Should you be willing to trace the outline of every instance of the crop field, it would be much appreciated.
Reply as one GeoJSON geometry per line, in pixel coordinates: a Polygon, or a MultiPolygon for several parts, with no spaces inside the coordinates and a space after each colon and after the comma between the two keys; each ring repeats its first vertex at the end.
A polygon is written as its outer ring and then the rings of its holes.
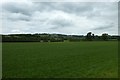
{"type": "Polygon", "coordinates": [[[3,43],[2,46],[2,61],[3,59],[2,66],[3,70],[2,74],[3,78],[117,78],[118,76],[118,42],[116,41],[90,41],[92,42],[87,41],[81,42],[83,41],[79,42],[45,42],[41,43],[37,42],[31,42],[7,43],[3,43]]]}

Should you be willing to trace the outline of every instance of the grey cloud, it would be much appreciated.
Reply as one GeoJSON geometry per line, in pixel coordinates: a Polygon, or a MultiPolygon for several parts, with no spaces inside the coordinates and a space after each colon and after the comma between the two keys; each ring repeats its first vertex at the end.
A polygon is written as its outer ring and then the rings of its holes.
{"type": "MultiPolygon", "coordinates": [[[[86,16],[90,18],[102,15],[100,13],[101,9],[103,10],[107,8],[103,8],[111,5],[107,5],[111,3],[105,3],[107,4],[101,3],[100,3],[86,2],[88,3],[80,2],[75,3],[77,2],[63,2],[65,3],[61,2],[34,2],[36,3],[32,3],[35,5],[31,5],[31,6],[26,4],[22,4],[16,3],[18,4],[14,3],[7,3],[3,5],[3,8],[7,10],[8,11],[12,12],[13,13],[21,13],[25,15],[31,15],[36,11],[41,11],[39,12],[47,11],[45,12],[56,10],[64,11],[65,12],[78,15],[79,16],[86,16]],[[95,8],[99,11],[94,11],[94,9],[95,8]]],[[[110,9],[115,10],[115,7],[110,7],[110,9]]]]}
{"type": "Polygon", "coordinates": [[[59,10],[69,13],[76,13],[74,14],[84,13],[90,11],[88,12],[93,11],[92,3],[91,5],[88,3],[82,3],[78,2],[78,3],[73,2],[75,3],[69,2],[63,2],[65,3],[61,2],[43,2],[41,3],[37,3],[38,5],[38,9],[42,11],[46,10],[50,11],[51,10],[59,10]],[[89,5],[88,6],[88,4],[89,4],[89,5]]]}
{"type": "Polygon", "coordinates": [[[22,3],[24,4],[20,3],[10,2],[8,3],[6,3],[2,5],[2,8],[9,12],[14,13],[19,13],[29,16],[31,15],[33,10],[32,11],[32,7],[28,6],[29,5],[22,3]]]}
{"type": "MultiPolygon", "coordinates": [[[[76,2],[78,3],[74,2],[63,2],[65,3],[61,2],[40,2],[42,3],[37,3],[37,9],[40,11],[49,11],[58,10],[71,14],[76,14],[78,16],[86,16],[88,18],[92,18],[96,17],[94,18],[99,17],[105,15],[101,13],[105,12],[109,11],[108,12],[112,10],[112,11],[116,13],[115,10],[116,12],[117,3],[107,3],[103,2],[105,3],[101,2],[102,3],[96,2],[85,2],[87,3],[83,2],[76,2]],[[111,6],[112,5],[114,6],[111,6]]],[[[110,14],[109,12],[108,14],[110,14]]]]}
{"type": "Polygon", "coordinates": [[[52,29],[62,28],[65,27],[69,27],[73,25],[72,22],[73,21],[62,19],[57,19],[59,20],[56,19],[52,21],[50,21],[50,25],[51,24],[56,26],[52,27],[52,29]]]}
{"type": "MultiPolygon", "coordinates": [[[[12,21],[19,21],[20,19],[21,21],[29,21],[32,20],[30,19],[30,16],[27,16],[19,13],[18,15],[11,14],[12,16],[8,16],[7,19],[12,21]]],[[[10,14],[10,13],[9,13],[10,14]]]]}
{"type": "Polygon", "coordinates": [[[88,11],[92,11],[93,9],[93,8],[90,4],[88,5],[87,6],[85,2],[84,4],[86,5],[84,5],[80,3],[66,3],[64,4],[63,5],[62,10],[67,11],[69,13],[77,13],[75,14],[79,13],[83,13],[87,11],[88,13],[88,11]],[[65,7],[66,7],[66,8],[65,9],[65,7]]]}
{"type": "MultiPolygon", "coordinates": [[[[36,9],[37,7],[36,11],[48,11],[55,10],[55,4],[50,2],[36,2],[33,4],[36,4],[36,9]]],[[[58,5],[57,4],[57,6],[58,6],[58,5]]]]}
{"type": "Polygon", "coordinates": [[[93,29],[95,30],[104,30],[109,29],[114,27],[114,24],[112,22],[111,24],[105,25],[105,24],[102,26],[100,26],[93,29]]]}

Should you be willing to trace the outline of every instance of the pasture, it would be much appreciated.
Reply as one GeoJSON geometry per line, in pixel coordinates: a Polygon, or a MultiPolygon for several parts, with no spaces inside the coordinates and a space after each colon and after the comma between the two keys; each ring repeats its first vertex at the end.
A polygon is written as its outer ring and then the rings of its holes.
{"type": "Polygon", "coordinates": [[[81,42],[83,41],[79,42],[47,42],[43,43],[35,42],[28,42],[10,43],[3,43],[2,46],[2,67],[3,75],[2,73],[3,78],[117,78],[118,76],[118,42],[116,41],[90,41],[92,42],[87,41],[81,42]]]}

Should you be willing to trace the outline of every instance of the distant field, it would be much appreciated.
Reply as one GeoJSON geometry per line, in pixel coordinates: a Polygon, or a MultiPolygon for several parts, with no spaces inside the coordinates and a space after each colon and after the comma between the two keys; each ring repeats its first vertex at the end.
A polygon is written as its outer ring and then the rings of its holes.
{"type": "Polygon", "coordinates": [[[29,43],[3,43],[3,51],[2,55],[3,61],[3,78],[69,78],[67,77],[72,78],[116,78],[118,75],[118,61],[117,63],[118,55],[118,48],[117,44],[118,45],[117,41],[112,41],[104,42],[106,41],[101,42],[97,41],[99,42],[64,42],[42,43],[33,42],[29,43]]]}

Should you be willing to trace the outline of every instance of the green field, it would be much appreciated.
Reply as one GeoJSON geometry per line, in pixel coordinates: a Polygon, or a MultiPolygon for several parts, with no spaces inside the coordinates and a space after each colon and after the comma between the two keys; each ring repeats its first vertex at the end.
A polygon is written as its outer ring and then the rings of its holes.
{"type": "Polygon", "coordinates": [[[118,42],[116,41],[94,41],[89,42],[83,41],[85,42],[80,41],[82,42],[50,42],[40,43],[36,42],[26,43],[3,43],[2,49],[3,67],[3,78],[114,78],[118,77],[118,52],[118,42]]]}

